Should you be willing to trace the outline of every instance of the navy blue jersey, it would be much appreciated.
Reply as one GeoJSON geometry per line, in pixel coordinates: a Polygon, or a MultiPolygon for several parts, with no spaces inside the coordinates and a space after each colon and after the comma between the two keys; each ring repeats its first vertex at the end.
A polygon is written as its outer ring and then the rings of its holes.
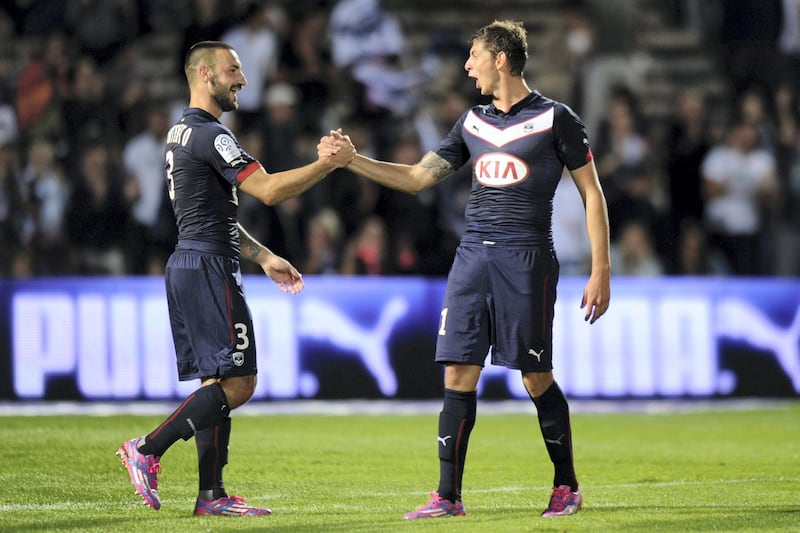
{"type": "Polygon", "coordinates": [[[593,157],[581,119],[567,105],[548,99],[535,90],[505,113],[492,104],[475,106],[464,114],[434,152],[458,169],[468,161],[473,162],[472,188],[465,211],[466,229],[461,242],[478,243],[486,241],[499,245],[520,246],[552,245],[551,225],[553,197],[564,168],[574,170],[591,161],[593,157]]]}
{"type": "Polygon", "coordinates": [[[179,122],[170,129],[167,137],[165,170],[169,189],[169,194],[177,221],[179,241],[200,241],[209,245],[209,249],[235,257],[239,257],[239,240],[237,224],[237,186],[262,165],[241,147],[232,132],[212,115],[201,109],[189,108],[184,113],[179,122]]]}

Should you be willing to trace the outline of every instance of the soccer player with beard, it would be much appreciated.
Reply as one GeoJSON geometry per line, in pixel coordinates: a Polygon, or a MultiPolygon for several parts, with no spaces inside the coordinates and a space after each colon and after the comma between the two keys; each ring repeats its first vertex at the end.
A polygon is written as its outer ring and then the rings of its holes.
{"type": "Polygon", "coordinates": [[[190,103],[179,122],[168,131],[165,156],[166,180],[178,228],[178,243],[166,267],[166,285],[170,319],[180,381],[201,379],[201,386],[149,434],[123,442],[118,451],[133,484],[146,505],[159,510],[158,477],[161,456],[179,439],[195,437],[199,467],[199,490],[194,515],[252,516],[272,514],[269,509],[252,506],[240,497],[227,494],[221,473],[227,463],[231,426],[230,411],[249,401],[256,387],[256,352],[251,315],[245,299],[239,262],[240,255],[259,264],[282,291],[297,294],[305,285],[296,268],[252,238],[237,222],[237,188],[270,205],[300,194],[334,170],[347,164],[353,156],[352,144],[332,150],[306,166],[272,174],[240,146],[233,133],[218,121],[224,112],[238,109],[237,93],[247,84],[237,52],[227,43],[206,41],[195,44],[186,55],[185,72],[190,89],[190,103]]]}
{"type": "MultiPolygon", "coordinates": [[[[466,227],[450,271],[440,319],[435,360],[444,365],[444,403],[439,418],[438,448],[440,463],[439,487],[426,504],[404,516],[410,519],[465,515],[461,486],[469,438],[475,422],[477,384],[490,347],[491,363],[520,371],[522,380],[537,410],[540,429],[554,469],[553,491],[543,516],[563,516],[578,512],[583,501],[574,467],[568,403],[552,374],[552,327],[559,267],[551,236],[553,196],[565,166],[570,173],[583,199],[592,254],[592,270],[583,294],[586,321],[593,323],[608,310],[610,297],[609,230],[607,209],[582,121],[569,107],[530,90],[522,74],[527,57],[527,35],[521,23],[498,20],[474,33],[465,69],[483,95],[492,96],[492,104],[475,106],[464,113],[435,151],[427,153],[416,165],[393,164],[357,155],[347,168],[384,186],[414,194],[431,187],[470,161],[473,168],[472,190],[465,211],[466,227]]],[[[320,141],[321,154],[340,144],[349,150],[349,138],[335,132],[320,141]]]]}

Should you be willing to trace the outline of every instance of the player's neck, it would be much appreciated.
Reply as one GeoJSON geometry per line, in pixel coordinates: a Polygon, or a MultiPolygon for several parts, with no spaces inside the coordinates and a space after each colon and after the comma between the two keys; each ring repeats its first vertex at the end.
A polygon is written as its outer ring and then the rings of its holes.
{"type": "Polygon", "coordinates": [[[207,99],[194,95],[190,97],[189,108],[199,108],[209,113],[219,120],[224,112],[222,110],[219,106],[213,99],[207,99]]]}
{"type": "Polygon", "coordinates": [[[516,104],[528,96],[532,92],[525,81],[523,77],[514,77],[508,79],[507,83],[503,84],[493,95],[493,103],[496,108],[507,113],[516,104]]]}

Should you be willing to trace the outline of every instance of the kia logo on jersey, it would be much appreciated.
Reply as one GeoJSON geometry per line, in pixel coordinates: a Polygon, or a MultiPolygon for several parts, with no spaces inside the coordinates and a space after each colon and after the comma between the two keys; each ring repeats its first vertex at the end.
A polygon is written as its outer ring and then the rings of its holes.
{"type": "Polygon", "coordinates": [[[489,187],[504,187],[514,185],[523,181],[529,176],[529,167],[523,160],[517,157],[506,153],[496,152],[491,152],[482,155],[475,161],[474,170],[477,181],[483,185],[489,187]]]}

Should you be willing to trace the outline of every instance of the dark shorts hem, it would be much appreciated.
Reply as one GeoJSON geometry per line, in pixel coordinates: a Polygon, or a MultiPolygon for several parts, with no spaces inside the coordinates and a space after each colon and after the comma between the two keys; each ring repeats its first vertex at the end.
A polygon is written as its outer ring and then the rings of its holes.
{"type": "Polygon", "coordinates": [[[468,364],[477,365],[482,367],[486,366],[484,361],[477,362],[479,361],[471,360],[469,356],[448,354],[443,354],[437,353],[433,362],[445,364],[443,363],[468,364]]]}
{"type": "MultiPolygon", "coordinates": [[[[228,372],[224,374],[216,374],[212,376],[221,379],[235,377],[240,377],[253,376],[257,375],[257,371],[241,371],[241,373],[233,372],[228,372]]],[[[211,377],[213,377],[208,374],[203,372],[197,372],[193,373],[188,373],[183,375],[179,375],[178,378],[179,381],[191,381],[197,379],[201,379],[211,377]]]]}

